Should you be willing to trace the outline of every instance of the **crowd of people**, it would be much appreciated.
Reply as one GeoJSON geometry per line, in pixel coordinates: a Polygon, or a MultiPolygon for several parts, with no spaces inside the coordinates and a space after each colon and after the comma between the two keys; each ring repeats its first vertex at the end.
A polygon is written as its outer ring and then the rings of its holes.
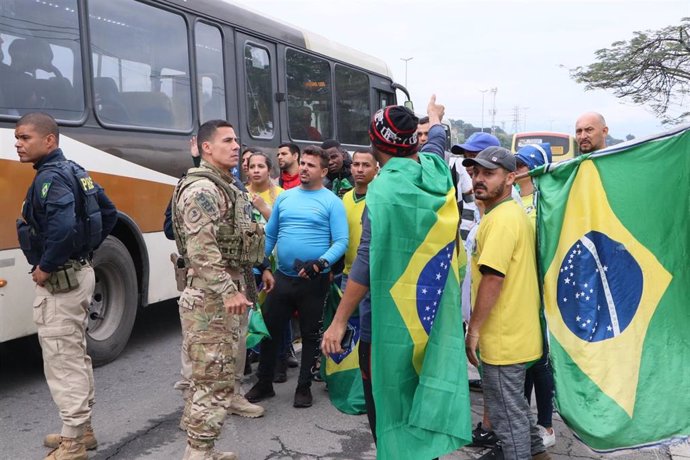
{"type": "MultiPolygon", "coordinates": [[[[379,296],[370,296],[370,286],[385,261],[373,259],[372,249],[383,236],[386,196],[400,191],[378,186],[373,199],[366,199],[371,183],[391,184],[414,164],[428,180],[452,180],[458,209],[451,241],[457,240],[467,253],[468,267],[456,308],[462,308],[466,330],[457,332],[465,341],[467,360],[480,369],[481,381],[456,382],[484,392],[484,419],[472,430],[472,444],[492,448],[485,458],[549,459],[546,449],[556,442],[551,420],[553,384],[538,288],[535,247],[536,205],[533,184],[527,172],[552,161],[549,144],[528,145],[511,154],[493,135],[479,131],[445,153],[446,134],[440,123],[445,109],[432,98],[427,107],[428,117],[418,119],[408,108],[392,106],[379,110],[368,127],[372,147],[357,149],[351,154],[334,138],[302,149],[291,143],[280,144],[275,158],[280,172],[273,178],[273,157],[255,147],[242,150],[233,126],[225,120],[207,120],[189,144],[195,164],[178,183],[166,214],[165,235],[175,240],[185,272],[179,306],[183,337],[180,389],[185,403],[180,426],[188,434],[184,459],[234,459],[236,454],[213,449],[227,413],[259,418],[265,411],[257,402],[276,396],[272,384],[286,382],[288,366],[300,367],[292,406],[305,409],[314,403],[310,385],[317,376],[321,353],[340,353],[349,315],[358,310],[361,328],[358,352],[368,419],[376,443],[376,399],[372,391],[371,346],[377,343],[371,320],[379,296]],[[249,313],[259,303],[269,335],[254,351],[245,349],[249,313]],[[337,283],[345,291],[332,322],[324,332],[323,312],[331,283],[337,283]],[[252,372],[251,361],[258,356],[255,385],[242,396],[240,385],[242,376],[252,372]],[[293,347],[293,321],[298,324],[302,347],[301,360],[297,361],[293,347]],[[532,418],[529,401],[534,390],[539,419],[532,418]]],[[[50,346],[44,345],[47,380],[63,421],[62,433],[47,436],[44,443],[55,450],[47,458],[87,458],[85,450],[98,446],[91,424],[93,380],[84,337],[85,315],[93,292],[92,271],[86,256],[94,247],[55,251],[63,242],[50,241],[57,224],[42,217],[66,206],[78,217],[59,223],[59,231],[84,226],[74,209],[80,202],[80,192],[50,164],[66,162],[59,149],[57,124],[46,114],[27,114],[17,124],[15,135],[21,161],[34,163],[38,173],[29,191],[22,218],[45,239],[23,249],[34,269],[38,299],[53,299],[59,305],[81,305],[69,319],[40,317],[39,334],[43,341],[61,339],[76,351],[68,357],[49,355],[50,346]],[[81,393],[60,389],[66,379],[74,375],[81,393]],[[75,285],[60,286],[59,271],[79,280],[75,285]],[[69,364],[61,377],[52,368],[61,359],[69,364]],[[73,334],[57,334],[68,323],[73,334]]],[[[583,154],[604,148],[608,128],[600,114],[586,113],[576,121],[576,140],[583,154]]],[[[100,243],[112,228],[114,208],[98,185],[94,186],[103,218],[100,243]]],[[[417,228],[400,228],[395,232],[416,233],[417,228]]]]}

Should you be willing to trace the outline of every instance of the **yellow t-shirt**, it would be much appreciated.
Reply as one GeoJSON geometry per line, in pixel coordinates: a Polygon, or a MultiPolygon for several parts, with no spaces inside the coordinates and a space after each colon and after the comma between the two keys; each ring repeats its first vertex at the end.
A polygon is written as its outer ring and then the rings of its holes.
{"type": "Polygon", "coordinates": [[[345,265],[343,273],[348,274],[356,257],[358,248],[360,242],[362,231],[362,216],[365,205],[365,196],[356,201],[353,189],[344,194],[342,200],[345,207],[349,230],[349,241],[347,250],[345,254],[345,265]]]}
{"type": "Polygon", "coordinates": [[[499,204],[484,215],[480,222],[472,257],[472,300],[476,299],[479,284],[482,275],[478,268],[483,265],[491,268],[505,275],[500,294],[487,319],[480,329],[479,347],[482,361],[494,365],[507,365],[529,362],[540,358],[542,354],[542,337],[539,316],[540,301],[539,296],[535,249],[535,233],[527,215],[519,204],[511,198],[499,204]]]}
{"type": "Polygon", "coordinates": [[[536,209],[534,205],[534,193],[526,196],[521,196],[522,206],[528,216],[533,229],[536,229],[536,209]]]}

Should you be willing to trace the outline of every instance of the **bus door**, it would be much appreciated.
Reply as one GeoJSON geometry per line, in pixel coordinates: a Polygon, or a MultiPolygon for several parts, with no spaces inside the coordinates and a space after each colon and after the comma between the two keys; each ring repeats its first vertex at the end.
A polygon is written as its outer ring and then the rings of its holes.
{"type": "Polygon", "coordinates": [[[240,33],[238,33],[236,42],[237,68],[239,94],[240,124],[237,130],[243,148],[250,145],[275,147],[279,144],[278,105],[275,95],[277,90],[276,44],[240,33]]]}

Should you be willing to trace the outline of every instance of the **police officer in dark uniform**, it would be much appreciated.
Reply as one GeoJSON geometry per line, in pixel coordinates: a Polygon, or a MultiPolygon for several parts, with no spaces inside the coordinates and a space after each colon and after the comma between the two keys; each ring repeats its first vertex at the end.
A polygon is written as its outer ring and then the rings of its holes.
{"type": "Polygon", "coordinates": [[[90,253],[105,239],[116,223],[116,209],[101,187],[94,183],[85,170],[75,163],[66,160],[58,146],[59,136],[58,126],[50,115],[43,113],[28,113],[18,121],[15,130],[16,147],[20,162],[33,164],[37,172],[22,207],[22,218],[17,223],[20,246],[33,268],[31,274],[36,284],[36,294],[33,313],[43,354],[45,376],[54,401],[59,409],[63,425],[60,435],[48,435],[44,441],[46,445],[56,447],[46,459],[87,459],[86,447],[95,448],[96,443],[91,426],[91,406],[94,400],[93,372],[90,358],[86,353],[86,328],[88,311],[95,284],[94,272],[89,261],[90,253]]]}

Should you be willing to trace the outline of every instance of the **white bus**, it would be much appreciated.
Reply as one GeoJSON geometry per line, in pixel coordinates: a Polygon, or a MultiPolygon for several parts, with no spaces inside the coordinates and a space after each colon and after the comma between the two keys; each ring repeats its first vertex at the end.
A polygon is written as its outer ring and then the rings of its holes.
{"type": "Polygon", "coordinates": [[[379,107],[396,103],[396,89],[408,97],[406,89],[394,83],[388,66],[378,59],[335,44],[323,38],[218,0],[1,0],[0,7],[0,195],[2,199],[0,230],[0,342],[36,333],[32,318],[33,287],[27,262],[18,247],[15,226],[27,188],[35,172],[30,165],[20,164],[14,148],[13,130],[17,118],[30,111],[45,111],[55,116],[61,128],[60,145],[67,157],[83,165],[106,190],[119,210],[119,220],[111,236],[93,256],[97,282],[88,328],[88,350],[97,365],[115,359],[125,346],[133,326],[138,308],[177,296],[169,254],[175,250],[174,243],[165,239],[162,231],[164,212],[178,178],[191,164],[187,142],[201,122],[216,118],[228,119],[235,127],[242,143],[274,151],[280,143],[289,141],[304,145],[335,137],[350,150],[369,143],[367,132],[370,117],[379,107]]]}

